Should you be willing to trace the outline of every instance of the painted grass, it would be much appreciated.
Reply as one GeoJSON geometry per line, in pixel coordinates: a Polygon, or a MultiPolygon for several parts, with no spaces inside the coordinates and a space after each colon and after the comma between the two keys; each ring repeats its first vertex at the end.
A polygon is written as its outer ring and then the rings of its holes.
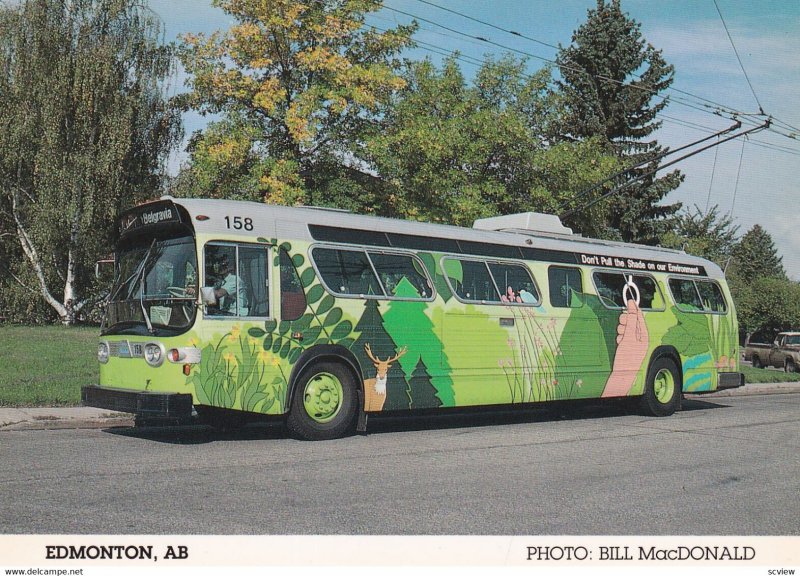
{"type": "Polygon", "coordinates": [[[96,357],[96,349],[99,333],[98,327],[26,326],[0,325],[0,406],[59,406],[78,405],[80,401],[80,387],[98,382],[98,367],[96,357]]]}

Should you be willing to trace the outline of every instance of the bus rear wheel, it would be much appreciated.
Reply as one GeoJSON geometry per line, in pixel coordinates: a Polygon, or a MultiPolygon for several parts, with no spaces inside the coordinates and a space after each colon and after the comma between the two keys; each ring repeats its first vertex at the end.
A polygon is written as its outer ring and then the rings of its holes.
{"type": "Polygon", "coordinates": [[[341,437],[350,432],[354,425],[357,412],[357,396],[355,379],[351,371],[340,363],[324,361],[315,363],[303,371],[296,384],[286,425],[294,435],[307,440],[327,440],[341,437]]]}
{"type": "Polygon", "coordinates": [[[642,409],[646,414],[659,417],[671,415],[680,409],[681,399],[681,374],[674,361],[668,357],[662,356],[653,361],[648,370],[644,393],[641,398],[640,405],[642,409]]]}

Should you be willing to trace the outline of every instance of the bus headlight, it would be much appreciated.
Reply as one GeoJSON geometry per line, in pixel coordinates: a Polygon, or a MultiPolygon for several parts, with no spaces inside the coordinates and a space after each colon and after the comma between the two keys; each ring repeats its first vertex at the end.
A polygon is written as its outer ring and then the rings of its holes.
{"type": "Polygon", "coordinates": [[[151,342],[144,345],[144,358],[148,364],[154,367],[158,367],[164,362],[165,352],[160,344],[151,342]]]}
{"type": "Polygon", "coordinates": [[[99,342],[97,350],[97,355],[98,361],[102,364],[108,363],[109,357],[109,345],[105,342],[99,342]]]}

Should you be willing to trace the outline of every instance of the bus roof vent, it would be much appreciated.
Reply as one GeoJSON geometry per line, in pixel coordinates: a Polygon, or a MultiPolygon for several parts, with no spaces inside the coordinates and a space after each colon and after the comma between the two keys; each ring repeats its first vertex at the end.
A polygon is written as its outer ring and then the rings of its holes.
{"type": "Polygon", "coordinates": [[[547,214],[532,212],[527,212],[523,213],[513,214],[475,220],[473,226],[474,229],[490,231],[499,231],[538,232],[550,234],[571,235],[573,231],[569,228],[564,226],[557,215],[547,214]]]}

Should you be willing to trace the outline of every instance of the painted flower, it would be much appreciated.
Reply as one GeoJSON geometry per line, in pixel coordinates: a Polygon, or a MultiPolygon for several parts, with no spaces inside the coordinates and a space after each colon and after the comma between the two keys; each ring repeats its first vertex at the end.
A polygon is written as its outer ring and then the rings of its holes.
{"type": "Polygon", "coordinates": [[[223,358],[227,363],[236,365],[237,364],[237,360],[234,354],[230,352],[227,352],[223,354],[223,358]]]}
{"type": "Polygon", "coordinates": [[[241,330],[240,326],[238,325],[234,325],[231,329],[230,336],[229,334],[229,339],[230,341],[234,341],[238,340],[241,330]]]}
{"type": "Polygon", "coordinates": [[[552,381],[552,386],[554,387],[558,386],[559,383],[557,379],[554,378],[552,381]]]}
{"type": "Polygon", "coordinates": [[[271,362],[271,363],[273,367],[277,367],[281,362],[279,358],[274,356],[271,362]]]}
{"type": "Polygon", "coordinates": [[[507,343],[510,348],[514,348],[514,343],[513,339],[509,338],[507,339],[507,343]]]}
{"type": "Polygon", "coordinates": [[[583,384],[583,383],[582,379],[577,379],[579,380],[576,380],[575,384],[577,388],[581,388],[583,384]]]}
{"type": "Polygon", "coordinates": [[[270,359],[270,355],[267,351],[262,349],[258,352],[257,357],[259,361],[265,364],[267,364],[268,363],[270,359]]]}
{"type": "Polygon", "coordinates": [[[556,326],[557,321],[558,320],[554,317],[550,319],[548,323],[548,327],[552,329],[556,326]]]}

